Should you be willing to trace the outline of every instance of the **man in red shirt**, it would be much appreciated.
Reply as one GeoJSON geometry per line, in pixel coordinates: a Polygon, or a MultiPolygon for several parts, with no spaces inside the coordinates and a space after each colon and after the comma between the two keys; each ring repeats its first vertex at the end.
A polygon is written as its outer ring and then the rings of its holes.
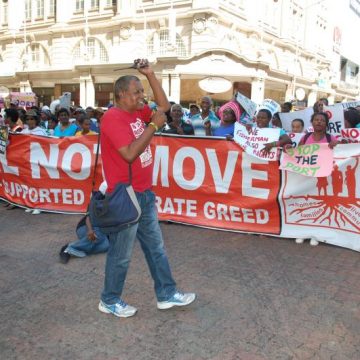
{"type": "Polygon", "coordinates": [[[155,194],[151,191],[152,181],[153,160],[150,148],[150,143],[154,133],[163,126],[166,119],[165,112],[169,109],[170,105],[162,88],[147,60],[135,60],[136,69],[147,78],[152,89],[157,105],[157,112],[151,116],[151,109],[144,102],[144,89],[139,79],[135,76],[130,75],[121,77],[116,81],[114,90],[116,105],[107,111],[102,118],[101,131],[101,153],[105,178],[108,185],[107,192],[111,192],[119,182],[129,183],[129,164],[131,164],[132,176],[132,185],[136,193],[142,212],[139,222],[120,231],[109,235],[109,248],[106,261],[104,287],[99,305],[99,310],[120,317],[129,317],[134,315],[138,310],[121,299],[122,292],[128,268],[131,258],[135,237],[139,240],[153,279],[158,309],[166,309],[176,306],[184,306],[194,302],[196,295],[192,293],[182,293],[177,290],[166,255],[161,231],[158,221],[155,203],[155,194]]]}

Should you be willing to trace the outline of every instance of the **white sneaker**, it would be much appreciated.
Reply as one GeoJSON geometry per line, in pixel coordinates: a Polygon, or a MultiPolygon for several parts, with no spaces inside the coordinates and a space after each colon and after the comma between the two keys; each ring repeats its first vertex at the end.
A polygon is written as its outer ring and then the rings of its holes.
{"type": "Polygon", "coordinates": [[[33,211],[34,210],[29,208],[24,210],[26,211],[24,212],[29,213],[33,211]]]}
{"type": "Polygon", "coordinates": [[[302,244],[304,241],[304,239],[302,238],[296,238],[295,241],[296,244],[302,244]]]}
{"type": "Polygon", "coordinates": [[[310,240],[310,245],[313,246],[317,246],[319,243],[316,239],[312,238],[310,240]]]}
{"type": "Polygon", "coordinates": [[[118,303],[112,304],[107,304],[100,300],[98,307],[99,310],[104,313],[108,314],[112,314],[118,317],[130,317],[136,314],[137,310],[136,308],[131,306],[126,303],[121,299],[120,299],[118,303]]]}
{"type": "Polygon", "coordinates": [[[182,293],[178,291],[177,290],[173,296],[172,294],[172,297],[165,301],[157,302],[157,308],[161,310],[167,309],[171,308],[175,306],[185,306],[190,304],[194,301],[196,297],[196,293],[182,293]]]}
{"type": "Polygon", "coordinates": [[[38,215],[42,212],[40,210],[36,209],[32,211],[32,215],[38,215]]]}

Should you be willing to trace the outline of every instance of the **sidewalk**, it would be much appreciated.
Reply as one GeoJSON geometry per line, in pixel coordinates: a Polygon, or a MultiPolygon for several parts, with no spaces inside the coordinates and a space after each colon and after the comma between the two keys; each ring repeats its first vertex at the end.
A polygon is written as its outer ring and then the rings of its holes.
{"type": "Polygon", "coordinates": [[[175,278],[180,289],[197,292],[199,299],[187,308],[157,311],[151,279],[140,248],[136,245],[123,296],[126,301],[138,308],[138,313],[134,318],[122,319],[101,313],[97,309],[103,278],[105,255],[98,255],[83,259],[72,259],[65,265],[58,263],[58,253],[62,245],[75,239],[75,227],[80,216],[55,214],[29,215],[19,208],[7,211],[0,201],[0,262],[1,266],[0,319],[0,359],[79,359],[164,360],[293,359],[360,359],[360,253],[323,244],[311,248],[308,243],[297,245],[291,240],[215,231],[174,224],[162,224],[166,247],[175,278]]]}

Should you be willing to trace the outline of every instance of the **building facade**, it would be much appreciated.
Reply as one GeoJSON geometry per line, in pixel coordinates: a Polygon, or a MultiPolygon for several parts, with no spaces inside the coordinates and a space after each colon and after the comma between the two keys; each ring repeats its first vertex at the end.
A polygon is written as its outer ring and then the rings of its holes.
{"type": "MultiPolygon", "coordinates": [[[[353,7],[359,0],[335,2],[342,5],[335,14],[330,0],[121,0],[0,0],[0,84],[14,91],[33,91],[38,95],[40,104],[47,104],[65,92],[71,92],[74,103],[84,106],[104,106],[113,100],[113,83],[122,74],[136,72],[128,68],[136,58],[149,58],[170,99],[185,105],[199,100],[206,92],[199,87],[199,79],[219,77],[231,81],[232,87],[224,93],[214,93],[211,97],[220,102],[230,99],[236,90],[258,102],[268,97],[279,102],[297,99],[311,106],[319,97],[328,97],[330,102],[355,100],[359,98],[358,60],[355,55],[343,55],[342,50],[349,34],[342,30],[348,16],[354,16],[353,7]],[[345,21],[339,21],[339,11],[344,11],[345,21]]],[[[355,15],[356,27],[360,22],[359,16],[355,15]]]]}

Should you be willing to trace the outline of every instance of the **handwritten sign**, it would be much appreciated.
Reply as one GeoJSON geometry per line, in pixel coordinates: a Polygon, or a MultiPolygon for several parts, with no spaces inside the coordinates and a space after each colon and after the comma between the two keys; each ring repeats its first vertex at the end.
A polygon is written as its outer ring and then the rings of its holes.
{"type": "Polygon", "coordinates": [[[234,136],[234,141],[248,154],[264,160],[269,160],[274,161],[278,160],[278,150],[275,146],[268,152],[263,151],[264,145],[279,140],[280,133],[280,129],[270,128],[260,128],[254,127],[248,132],[247,128],[239,123],[235,123],[234,136]]]}
{"type": "Polygon", "coordinates": [[[297,147],[298,146],[301,139],[305,134],[306,133],[288,133],[288,135],[290,138],[292,142],[292,144],[291,144],[293,148],[297,147]]]}
{"type": "Polygon", "coordinates": [[[296,148],[291,148],[282,154],[281,160],[280,169],[297,173],[305,176],[316,177],[326,177],[331,174],[333,167],[333,151],[329,147],[327,143],[323,143],[319,144],[315,143],[313,144],[303,145],[296,148]]]}
{"type": "Polygon", "coordinates": [[[260,106],[259,105],[258,111],[262,109],[266,109],[270,111],[273,116],[275,113],[280,111],[280,106],[278,103],[271,99],[265,99],[260,106]]]}
{"type": "Polygon", "coordinates": [[[344,123],[344,112],[343,105],[340,103],[328,107],[324,106],[324,112],[328,113],[329,119],[329,124],[327,128],[327,132],[332,135],[338,137],[340,136],[341,130],[345,128],[344,123]]]}
{"type": "Polygon", "coordinates": [[[341,139],[347,140],[345,141],[348,143],[359,143],[360,141],[360,128],[346,128],[341,130],[341,139]]]}
{"type": "Polygon", "coordinates": [[[25,108],[29,108],[37,105],[37,101],[36,94],[31,92],[11,92],[10,95],[11,102],[14,102],[17,106],[25,108]]]}
{"type": "Polygon", "coordinates": [[[257,108],[257,104],[239,92],[237,92],[235,99],[244,109],[247,114],[251,117],[253,117],[255,114],[257,108]]]}
{"type": "Polygon", "coordinates": [[[8,127],[6,126],[0,126],[0,154],[5,154],[6,152],[6,148],[8,141],[8,127]]]}

